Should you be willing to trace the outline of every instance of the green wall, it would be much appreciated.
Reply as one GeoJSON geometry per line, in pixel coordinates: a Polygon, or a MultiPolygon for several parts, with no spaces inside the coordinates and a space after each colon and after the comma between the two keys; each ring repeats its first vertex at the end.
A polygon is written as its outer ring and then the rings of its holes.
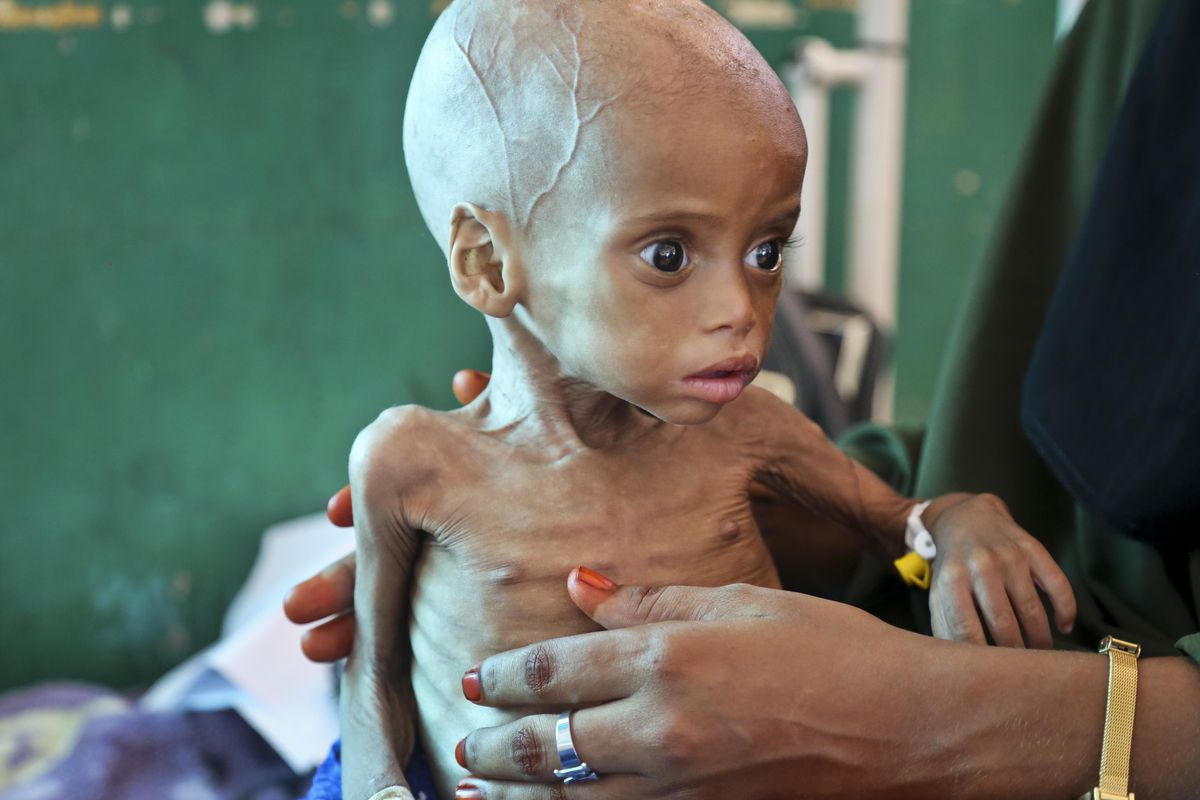
{"type": "Polygon", "coordinates": [[[254,30],[209,34],[199,3],[174,6],[154,24],[137,23],[121,34],[110,29],[0,33],[0,246],[4,381],[1,486],[4,550],[0,563],[1,640],[0,686],[49,677],[73,677],[125,685],[143,682],[216,635],[221,613],[249,567],[265,525],[318,509],[345,479],[346,456],[355,433],[386,405],[404,401],[447,407],[452,369],[489,361],[485,327],[451,292],[437,248],[425,232],[406,184],[399,130],[407,81],[430,21],[429,5],[403,4],[391,25],[379,28],[335,3],[306,6],[263,4],[254,30]]]}
{"type": "MultiPolygon", "coordinates": [[[[216,636],[221,612],[245,574],[265,525],[321,508],[328,493],[344,481],[346,452],[355,433],[386,405],[403,402],[449,407],[448,377],[455,368],[489,363],[484,325],[454,297],[406,185],[399,124],[409,73],[435,10],[427,0],[363,3],[258,2],[253,26],[216,35],[204,25],[205,4],[155,4],[98,2],[103,24],[52,31],[0,28],[0,532],[1,688],[48,678],[86,679],[122,686],[141,684],[216,636]]],[[[964,275],[981,248],[1051,56],[1052,2],[915,0],[903,252],[899,412],[908,419],[924,416],[944,337],[964,275]],[[979,190],[964,198],[953,177],[963,169],[979,175],[979,190]]],[[[783,63],[797,33],[822,35],[842,46],[852,43],[851,3],[809,0],[785,29],[749,31],[773,63],[783,63]]],[[[839,143],[852,121],[846,97],[834,104],[839,143]]],[[[841,227],[832,222],[833,277],[840,275],[841,227]]],[[[844,204],[845,166],[832,169],[836,205],[844,204]]]]}
{"type": "Polygon", "coordinates": [[[1053,61],[1056,2],[1044,0],[913,0],[910,35],[910,65],[905,160],[898,319],[895,352],[897,368],[896,419],[920,423],[927,415],[946,339],[967,274],[982,252],[1024,144],[1026,133],[1053,61]]]}

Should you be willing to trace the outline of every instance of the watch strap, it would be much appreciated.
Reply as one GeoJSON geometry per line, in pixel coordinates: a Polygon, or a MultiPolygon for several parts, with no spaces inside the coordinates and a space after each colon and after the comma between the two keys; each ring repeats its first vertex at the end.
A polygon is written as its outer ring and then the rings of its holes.
{"type": "Polygon", "coordinates": [[[1129,791],[1130,763],[1137,691],[1138,661],[1142,647],[1107,635],[1100,645],[1099,652],[1109,656],[1109,670],[1106,711],[1098,786],[1092,792],[1093,800],[1135,800],[1133,793],[1129,791]]]}

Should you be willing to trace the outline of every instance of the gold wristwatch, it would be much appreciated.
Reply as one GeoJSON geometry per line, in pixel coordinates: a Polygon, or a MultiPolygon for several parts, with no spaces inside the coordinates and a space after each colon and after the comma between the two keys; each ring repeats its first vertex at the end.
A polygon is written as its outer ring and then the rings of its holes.
{"type": "Polygon", "coordinates": [[[1140,645],[1107,636],[1100,642],[1099,652],[1109,656],[1109,674],[1106,711],[1098,786],[1087,797],[1093,800],[1135,800],[1134,792],[1129,791],[1130,759],[1137,691],[1138,661],[1141,651],[1140,645]]]}

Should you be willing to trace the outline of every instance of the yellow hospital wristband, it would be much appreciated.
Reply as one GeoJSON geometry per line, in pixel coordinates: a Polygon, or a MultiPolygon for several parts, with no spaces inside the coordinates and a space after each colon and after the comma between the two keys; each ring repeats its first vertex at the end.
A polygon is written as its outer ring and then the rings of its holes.
{"type": "Polygon", "coordinates": [[[910,552],[893,562],[895,567],[906,584],[928,591],[931,582],[932,570],[930,563],[915,552],[910,552]]]}
{"type": "Polygon", "coordinates": [[[930,587],[932,572],[930,561],[936,557],[936,548],[933,538],[925,526],[921,516],[930,503],[926,501],[915,504],[910,510],[906,523],[905,542],[910,551],[904,556],[894,561],[894,565],[906,584],[926,590],[930,587]]]}

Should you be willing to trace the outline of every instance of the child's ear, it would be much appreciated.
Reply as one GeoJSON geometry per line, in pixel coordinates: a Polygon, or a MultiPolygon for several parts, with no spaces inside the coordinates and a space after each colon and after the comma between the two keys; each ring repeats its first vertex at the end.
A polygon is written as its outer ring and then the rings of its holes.
{"type": "Polygon", "coordinates": [[[503,215],[487,211],[470,203],[462,203],[454,207],[452,214],[449,253],[449,268],[454,289],[461,299],[484,314],[494,317],[507,317],[512,313],[523,291],[523,277],[516,253],[519,249],[507,220],[503,215]]]}

